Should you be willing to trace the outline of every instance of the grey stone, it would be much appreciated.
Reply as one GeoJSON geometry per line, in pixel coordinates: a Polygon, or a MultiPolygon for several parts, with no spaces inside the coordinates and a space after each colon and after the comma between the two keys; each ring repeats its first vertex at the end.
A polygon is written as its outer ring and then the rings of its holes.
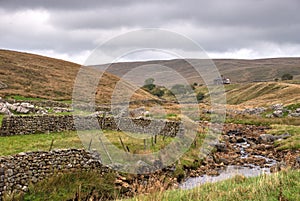
{"type": "Polygon", "coordinates": [[[271,109],[276,110],[283,110],[283,104],[281,103],[277,103],[279,104],[275,104],[271,106],[271,109]]]}
{"type": "Polygon", "coordinates": [[[299,155],[296,159],[296,162],[300,164],[300,156],[299,155]]]}
{"type": "Polygon", "coordinates": [[[7,172],[8,176],[12,176],[13,174],[13,170],[12,169],[8,169],[7,172]]]}
{"type": "Polygon", "coordinates": [[[276,110],[273,112],[273,116],[276,117],[282,117],[283,115],[283,111],[281,110],[276,110]]]}
{"type": "Polygon", "coordinates": [[[222,152],[226,152],[227,151],[226,144],[224,143],[216,143],[215,146],[217,150],[217,151],[222,152]]]}
{"type": "Polygon", "coordinates": [[[258,139],[258,142],[261,143],[269,143],[274,142],[276,138],[272,135],[270,134],[261,134],[258,139]]]}
{"type": "Polygon", "coordinates": [[[286,133],[281,135],[275,136],[274,136],[276,140],[281,139],[286,139],[291,136],[289,133],[286,133]]]}
{"type": "Polygon", "coordinates": [[[243,114],[247,113],[245,114],[255,115],[259,115],[266,111],[268,109],[263,107],[262,107],[259,107],[255,108],[248,108],[242,111],[243,114]]]}
{"type": "Polygon", "coordinates": [[[26,102],[24,102],[20,104],[21,107],[29,109],[33,109],[34,107],[35,106],[31,104],[26,102]]]}
{"type": "Polygon", "coordinates": [[[28,187],[27,186],[23,186],[22,189],[22,191],[27,192],[28,191],[28,187]]]}
{"type": "Polygon", "coordinates": [[[294,111],[297,113],[300,113],[300,108],[298,108],[294,111]]]}
{"type": "Polygon", "coordinates": [[[296,112],[297,113],[290,113],[289,117],[290,116],[295,117],[300,117],[300,113],[296,112]]]}
{"type": "Polygon", "coordinates": [[[16,112],[20,113],[25,114],[29,113],[30,110],[21,106],[17,106],[19,107],[17,108],[16,112]]]}

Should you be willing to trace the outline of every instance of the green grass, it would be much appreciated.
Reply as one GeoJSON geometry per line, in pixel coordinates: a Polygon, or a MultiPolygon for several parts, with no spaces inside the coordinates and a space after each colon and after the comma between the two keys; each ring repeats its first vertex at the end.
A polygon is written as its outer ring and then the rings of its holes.
{"type": "Polygon", "coordinates": [[[275,147],[276,145],[277,149],[282,150],[286,149],[299,150],[300,148],[300,126],[285,125],[281,125],[275,124],[277,125],[271,125],[271,127],[272,129],[267,132],[274,135],[280,135],[286,133],[288,133],[292,136],[288,138],[283,140],[277,141],[275,141],[275,147]]]}
{"type": "Polygon", "coordinates": [[[132,133],[128,133],[117,131],[111,131],[105,130],[104,133],[105,137],[113,144],[120,149],[123,149],[120,139],[121,138],[125,146],[129,146],[128,147],[131,153],[140,154],[151,152],[155,152],[158,151],[166,146],[171,142],[172,142],[173,137],[169,137],[157,136],[156,140],[157,140],[155,145],[154,142],[154,137],[152,138],[148,136],[150,135],[144,134],[132,133]],[[146,139],[146,148],[145,150],[144,141],[143,137],[144,138],[146,139]]]}
{"type": "MultiPolygon", "coordinates": [[[[19,135],[14,136],[0,137],[1,146],[0,147],[0,156],[4,156],[17,154],[21,152],[38,151],[38,150],[45,151],[49,150],[53,139],[53,144],[52,149],[80,148],[84,148],[76,131],[69,131],[71,132],[66,132],[43,134],[19,135]]],[[[104,131],[104,135],[109,141],[109,143],[114,145],[121,150],[124,150],[120,140],[121,138],[125,146],[129,148],[130,153],[139,154],[143,154],[154,153],[164,148],[172,142],[174,142],[173,146],[178,147],[175,143],[180,143],[177,138],[157,136],[155,145],[154,138],[148,136],[150,135],[140,134],[126,133],[118,131],[104,131]],[[146,139],[146,146],[145,146],[143,137],[146,139]],[[139,135],[137,139],[136,135],[139,135]]],[[[178,180],[182,179],[184,175],[183,168],[188,167],[195,168],[199,166],[199,149],[202,145],[205,135],[197,132],[196,138],[188,150],[173,150],[177,152],[184,153],[179,162],[177,162],[177,169],[175,173],[175,177],[178,177],[178,180]]],[[[83,131],[89,135],[97,133],[99,131],[83,131]]],[[[85,143],[89,144],[89,139],[85,143]]],[[[185,148],[184,146],[180,148],[185,148]]]]}
{"type": "Polygon", "coordinates": [[[6,96],[5,99],[13,99],[19,101],[41,101],[46,100],[46,99],[35,97],[26,97],[18,95],[12,95],[10,96],[6,96]]]}
{"type": "Polygon", "coordinates": [[[101,175],[95,171],[89,170],[91,171],[86,171],[70,172],[61,174],[55,174],[55,176],[50,177],[35,184],[29,186],[29,191],[26,193],[7,195],[4,198],[5,201],[11,200],[38,201],[43,200],[43,201],[72,200],[75,198],[76,193],[80,192],[80,199],[85,200],[91,194],[99,199],[104,200],[110,200],[120,198],[120,191],[115,188],[114,182],[116,177],[116,173],[112,172],[101,175]]]}
{"type": "Polygon", "coordinates": [[[295,109],[300,108],[300,103],[295,103],[297,104],[291,104],[284,107],[285,109],[294,111],[295,109]]]}
{"type": "Polygon", "coordinates": [[[45,151],[49,150],[52,140],[54,140],[52,149],[75,148],[82,148],[81,142],[76,132],[72,131],[68,132],[52,133],[46,134],[42,134],[20,135],[10,136],[4,137],[0,137],[1,146],[0,147],[0,156],[13,155],[22,152],[45,150],[45,151]]]}
{"type": "Polygon", "coordinates": [[[1,128],[3,117],[4,119],[4,115],[2,114],[0,114],[0,126],[1,128]]]}
{"type": "MultiPolygon", "coordinates": [[[[79,148],[84,148],[76,131],[67,131],[63,132],[44,134],[38,134],[22,135],[8,136],[0,137],[1,146],[0,147],[0,156],[13,155],[21,152],[36,151],[41,150],[45,151],[49,150],[51,144],[53,139],[53,144],[52,149],[79,148]]],[[[131,153],[142,153],[155,152],[161,149],[169,144],[175,138],[169,137],[157,136],[156,140],[156,144],[154,144],[154,138],[149,137],[149,135],[141,134],[126,133],[117,131],[104,130],[104,135],[109,141],[111,143],[121,149],[122,149],[122,145],[119,138],[121,138],[124,143],[124,145],[128,147],[131,153]],[[144,149],[144,141],[142,137],[146,139],[146,149],[144,149]],[[138,134],[138,138],[133,137],[138,134]]],[[[84,133],[99,133],[96,131],[84,131],[84,133]]]]}
{"type": "Polygon", "coordinates": [[[273,118],[267,118],[262,116],[248,115],[247,114],[241,115],[237,115],[229,114],[226,118],[226,123],[235,123],[239,124],[256,125],[260,125],[269,126],[273,124],[290,125],[300,126],[300,118],[295,117],[291,117],[273,118]]]}
{"type": "Polygon", "coordinates": [[[300,170],[291,170],[289,171],[284,171],[270,175],[264,175],[252,178],[246,178],[242,176],[237,176],[231,179],[216,183],[208,183],[191,190],[176,190],[161,192],[147,195],[143,195],[127,200],[130,201],[143,201],[166,200],[179,201],[196,201],[200,200],[211,201],[248,201],[252,200],[269,201],[286,200],[293,201],[300,200],[300,195],[299,191],[300,187],[300,170]]]}

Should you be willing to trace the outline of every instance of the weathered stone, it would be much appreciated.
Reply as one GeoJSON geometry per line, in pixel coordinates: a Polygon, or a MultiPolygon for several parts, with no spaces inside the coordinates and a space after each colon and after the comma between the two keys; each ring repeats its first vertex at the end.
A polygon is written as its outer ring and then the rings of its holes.
{"type": "Polygon", "coordinates": [[[273,114],[266,114],[266,118],[270,118],[274,117],[273,114]]]}
{"type": "Polygon", "coordinates": [[[282,139],[286,139],[290,137],[291,135],[288,133],[286,133],[281,135],[275,136],[274,135],[275,139],[275,140],[282,139]]]}
{"type": "Polygon", "coordinates": [[[29,109],[33,109],[34,107],[35,106],[31,104],[26,102],[24,102],[20,104],[21,107],[29,109]]]}
{"type": "Polygon", "coordinates": [[[4,117],[2,122],[2,126],[0,130],[0,135],[4,136],[7,135],[12,135],[29,134],[45,132],[57,132],[73,130],[92,130],[100,128],[110,130],[120,130],[137,133],[155,134],[159,135],[174,136],[178,135],[181,123],[174,121],[155,120],[149,119],[137,119],[121,118],[117,119],[112,117],[99,117],[101,116],[94,117],[88,116],[58,115],[38,115],[34,116],[18,116],[4,117]],[[149,126],[151,122],[151,127],[149,126]]]}
{"type": "Polygon", "coordinates": [[[218,152],[226,152],[227,151],[226,144],[224,143],[216,143],[215,146],[218,152]]]}
{"type": "Polygon", "coordinates": [[[269,143],[274,142],[275,138],[276,139],[273,135],[269,134],[261,134],[258,139],[259,143],[269,143]]]}
{"type": "Polygon", "coordinates": [[[8,169],[7,171],[7,175],[10,176],[14,175],[13,174],[13,170],[12,169],[8,169]]]}
{"type": "Polygon", "coordinates": [[[29,113],[29,109],[25,108],[21,106],[18,106],[16,112],[20,113],[25,114],[29,113]]]}
{"type": "Polygon", "coordinates": [[[248,108],[242,111],[241,113],[244,114],[256,115],[260,115],[268,109],[263,107],[262,107],[259,107],[255,108],[248,108]]]}
{"type": "Polygon", "coordinates": [[[290,113],[289,116],[296,117],[300,117],[300,113],[296,112],[297,113],[290,113]]]}
{"type": "Polygon", "coordinates": [[[282,117],[283,115],[283,111],[281,110],[276,110],[273,112],[273,116],[276,117],[282,117]]]}
{"type": "Polygon", "coordinates": [[[274,110],[283,110],[283,104],[281,103],[277,104],[275,104],[271,106],[271,109],[274,110]]]}
{"type": "Polygon", "coordinates": [[[246,142],[244,138],[242,137],[237,137],[236,140],[237,143],[241,143],[246,142]]]}
{"type": "Polygon", "coordinates": [[[299,165],[300,163],[300,156],[296,157],[296,161],[299,165]]]}

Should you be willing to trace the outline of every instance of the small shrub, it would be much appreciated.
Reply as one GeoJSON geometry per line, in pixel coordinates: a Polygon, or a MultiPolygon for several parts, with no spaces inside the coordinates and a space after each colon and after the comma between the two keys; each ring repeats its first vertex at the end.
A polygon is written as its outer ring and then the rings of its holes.
{"type": "Polygon", "coordinates": [[[199,102],[203,100],[205,96],[202,92],[198,92],[196,96],[196,97],[198,101],[199,102]]]}
{"type": "Polygon", "coordinates": [[[164,95],[164,91],[161,89],[157,87],[155,87],[152,91],[151,89],[151,94],[156,95],[154,96],[162,97],[164,95]]]}
{"type": "Polygon", "coordinates": [[[282,75],[281,79],[284,81],[285,80],[292,80],[293,78],[293,76],[291,74],[287,73],[283,75],[282,75]]]}

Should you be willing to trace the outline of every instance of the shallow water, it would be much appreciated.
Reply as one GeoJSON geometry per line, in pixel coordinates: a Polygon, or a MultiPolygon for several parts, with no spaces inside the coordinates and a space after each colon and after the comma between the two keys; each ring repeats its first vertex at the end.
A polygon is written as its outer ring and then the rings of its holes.
{"type": "Polygon", "coordinates": [[[191,189],[201,185],[209,182],[212,183],[228,179],[233,177],[237,175],[242,175],[246,177],[251,177],[258,176],[262,174],[269,174],[270,172],[270,168],[262,168],[258,166],[254,166],[249,167],[239,166],[229,166],[224,170],[219,173],[221,174],[217,176],[213,176],[205,175],[199,177],[189,178],[178,186],[180,187],[178,188],[186,190],[187,189],[191,189]]]}

